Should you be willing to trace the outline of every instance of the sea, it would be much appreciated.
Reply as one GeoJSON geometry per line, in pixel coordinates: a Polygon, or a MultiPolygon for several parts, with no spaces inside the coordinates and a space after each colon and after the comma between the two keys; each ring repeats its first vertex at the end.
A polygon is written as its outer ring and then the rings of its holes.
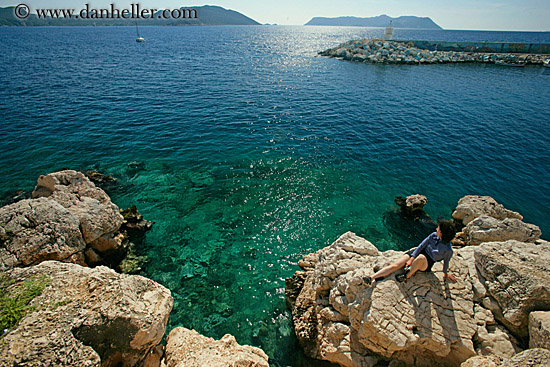
{"type": "MultiPolygon", "coordinates": [[[[450,217],[460,198],[466,195],[489,195],[542,229],[543,237],[550,240],[550,69],[539,66],[516,68],[485,64],[375,65],[321,57],[316,53],[352,39],[382,37],[382,28],[279,26],[205,26],[197,27],[141,27],[146,43],[137,43],[133,27],[0,27],[0,196],[4,198],[19,189],[31,191],[39,175],[63,169],[94,169],[117,178],[119,183],[108,194],[121,209],[135,204],[144,217],[156,223],[135,251],[147,259],[139,273],[169,287],[175,302],[167,327],[184,326],[216,339],[232,333],[239,343],[261,347],[270,357],[271,366],[320,366],[304,357],[297,344],[285,298],[285,280],[299,270],[300,257],[329,245],[348,230],[367,239],[381,250],[408,250],[434,229],[433,220],[450,217]],[[427,197],[426,217],[415,219],[402,216],[393,198],[421,193],[427,197]]],[[[489,42],[550,42],[550,32],[510,32],[395,29],[395,39],[489,42]]]]}

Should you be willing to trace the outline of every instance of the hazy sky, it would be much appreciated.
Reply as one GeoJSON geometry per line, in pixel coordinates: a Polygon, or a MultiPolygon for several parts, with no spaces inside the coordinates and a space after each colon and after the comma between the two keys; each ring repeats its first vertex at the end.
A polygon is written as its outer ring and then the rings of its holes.
{"type": "Polygon", "coordinates": [[[550,31],[550,0],[330,0],[282,0],[272,1],[250,0],[213,0],[205,2],[184,2],[176,0],[143,0],[139,1],[79,0],[0,0],[0,7],[26,3],[31,9],[40,8],[69,8],[80,9],[88,2],[92,8],[106,7],[113,3],[120,9],[128,7],[130,3],[139,3],[142,7],[171,9],[183,6],[217,5],[238,11],[262,23],[273,23],[289,25],[302,25],[315,16],[333,17],[342,16],[350,16],[369,17],[384,14],[394,17],[405,15],[425,16],[430,18],[445,29],[507,30],[550,31]]]}

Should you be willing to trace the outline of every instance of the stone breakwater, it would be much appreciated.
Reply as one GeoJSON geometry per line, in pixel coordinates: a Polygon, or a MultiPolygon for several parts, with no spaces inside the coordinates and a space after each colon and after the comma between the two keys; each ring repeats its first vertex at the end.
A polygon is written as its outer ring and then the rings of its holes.
{"type": "Polygon", "coordinates": [[[350,61],[373,63],[398,64],[427,64],[450,63],[500,63],[530,65],[542,65],[543,61],[549,57],[548,55],[528,54],[492,53],[472,52],[438,51],[431,51],[418,48],[412,46],[412,42],[409,43],[376,39],[361,39],[357,40],[351,40],[336,47],[319,52],[319,55],[323,56],[339,58],[350,61]]]}

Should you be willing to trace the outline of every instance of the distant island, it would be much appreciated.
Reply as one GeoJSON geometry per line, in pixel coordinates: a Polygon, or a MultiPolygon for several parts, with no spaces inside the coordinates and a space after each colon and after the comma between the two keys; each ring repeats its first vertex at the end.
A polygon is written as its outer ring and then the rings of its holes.
{"type": "MultiPolygon", "coordinates": [[[[236,11],[227,9],[217,6],[207,6],[189,7],[181,7],[180,10],[192,10],[191,15],[197,14],[196,18],[191,16],[185,18],[175,19],[159,19],[162,10],[157,11],[152,17],[138,19],[139,25],[158,25],[171,26],[194,25],[261,25],[258,22],[236,11]]],[[[0,8],[0,26],[131,26],[136,23],[136,19],[120,19],[98,18],[87,19],[81,18],[77,19],[71,18],[55,18],[49,17],[40,19],[37,15],[32,13],[25,19],[21,20],[15,17],[14,12],[15,7],[8,7],[0,8]]],[[[79,13],[80,9],[76,9],[75,14],[79,13]]]]}
{"type": "Polygon", "coordinates": [[[432,29],[443,29],[428,17],[404,16],[393,18],[386,15],[381,15],[374,17],[364,17],[366,18],[348,16],[332,18],[320,17],[315,17],[305,24],[307,26],[346,26],[369,27],[386,27],[392,20],[392,27],[397,28],[432,29]]]}

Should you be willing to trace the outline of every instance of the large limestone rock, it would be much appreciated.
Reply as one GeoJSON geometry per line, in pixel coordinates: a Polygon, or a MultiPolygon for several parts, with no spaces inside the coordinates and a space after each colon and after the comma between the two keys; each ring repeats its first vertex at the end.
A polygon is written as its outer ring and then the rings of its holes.
{"type": "Polygon", "coordinates": [[[46,275],[51,283],[30,303],[37,308],[24,317],[15,328],[7,333],[0,344],[0,360],[7,366],[17,365],[32,366],[134,366],[142,362],[147,355],[162,339],[173,301],[169,290],[154,282],[140,276],[119,274],[105,267],[99,267],[92,269],[73,264],[63,263],[55,261],[47,261],[29,268],[16,268],[6,273],[9,277],[19,281],[36,276],[46,275]]]}
{"type": "Polygon", "coordinates": [[[452,215],[454,219],[462,221],[463,224],[466,225],[476,218],[483,215],[489,216],[501,220],[508,218],[515,218],[523,221],[523,217],[519,213],[508,210],[491,197],[487,196],[479,196],[469,195],[460,199],[456,208],[452,215]]]}
{"type": "Polygon", "coordinates": [[[401,210],[406,213],[411,214],[415,213],[422,212],[424,206],[427,204],[428,200],[425,195],[415,194],[406,197],[406,198],[399,196],[395,198],[396,204],[400,206],[401,210]]]}
{"type": "Polygon", "coordinates": [[[80,172],[67,170],[38,177],[37,185],[32,195],[34,199],[28,199],[0,208],[0,271],[18,266],[28,266],[46,260],[57,260],[82,264],[94,265],[103,261],[104,257],[111,257],[120,260],[125,254],[128,241],[118,232],[123,222],[123,217],[104,191],[98,188],[80,172]]]}
{"type": "Polygon", "coordinates": [[[548,310],[550,306],[550,245],[538,245],[511,240],[504,242],[494,242],[484,243],[475,249],[475,263],[487,292],[486,296],[482,301],[485,306],[492,311],[496,318],[518,338],[528,338],[528,323],[530,311],[541,310],[548,310]]]}
{"type": "Polygon", "coordinates": [[[379,268],[396,260],[404,254],[393,251],[381,253],[369,242],[348,231],[331,245],[307,257],[305,272],[298,272],[296,278],[287,282],[295,287],[287,296],[291,305],[296,334],[305,351],[310,357],[327,360],[345,366],[373,366],[381,360],[399,360],[405,363],[420,366],[457,366],[476,353],[473,341],[480,329],[492,322],[477,319],[474,304],[474,292],[470,276],[470,269],[463,256],[455,256],[451,262],[451,270],[459,279],[457,283],[445,282],[442,277],[442,263],[435,264],[433,273],[422,273],[416,275],[404,284],[396,282],[393,274],[369,287],[364,282],[362,277],[373,274],[373,268],[379,268]]]}
{"type": "Polygon", "coordinates": [[[75,217],[64,207],[55,201],[44,198],[33,200],[28,199],[0,208],[0,224],[3,234],[0,238],[0,271],[18,266],[26,266],[39,263],[45,260],[57,260],[73,262],[83,264],[84,260],[83,252],[86,246],[80,230],[80,221],[75,217]]]}
{"type": "Polygon", "coordinates": [[[522,242],[535,242],[541,237],[541,231],[538,226],[531,224],[527,224],[520,220],[515,218],[508,218],[501,220],[486,215],[482,215],[469,222],[463,231],[465,235],[467,245],[478,245],[484,242],[515,240],[522,242]]]}
{"type": "Polygon", "coordinates": [[[550,312],[537,311],[531,313],[529,317],[529,344],[530,348],[545,348],[550,350],[550,312]]]}
{"type": "Polygon", "coordinates": [[[268,367],[268,356],[259,348],[248,346],[242,346],[238,344],[233,336],[227,334],[218,341],[201,335],[195,331],[181,327],[177,327],[171,331],[167,339],[165,362],[167,367],[201,367],[205,366],[214,367],[268,367]]]}
{"type": "Polygon", "coordinates": [[[38,177],[37,185],[32,194],[33,198],[40,197],[47,197],[56,201],[69,210],[69,212],[79,219],[83,236],[87,244],[92,244],[103,236],[113,235],[120,227],[123,222],[123,216],[121,215],[117,206],[113,204],[108,196],[102,189],[98,188],[82,173],[71,170],[66,170],[38,177]]]}
{"type": "Polygon", "coordinates": [[[497,323],[492,312],[481,305],[482,301],[487,298],[487,290],[483,284],[484,280],[475,266],[475,247],[465,247],[455,251],[455,259],[462,258],[461,263],[467,265],[467,274],[464,279],[468,281],[472,286],[473,294],[475,319],[477,326],[477,330],[473,340],[477,354],[485,356],[495,356],[501,359],[510,357],[521,350],[519,343],[509,332],[509,331],[497,323]]]}

